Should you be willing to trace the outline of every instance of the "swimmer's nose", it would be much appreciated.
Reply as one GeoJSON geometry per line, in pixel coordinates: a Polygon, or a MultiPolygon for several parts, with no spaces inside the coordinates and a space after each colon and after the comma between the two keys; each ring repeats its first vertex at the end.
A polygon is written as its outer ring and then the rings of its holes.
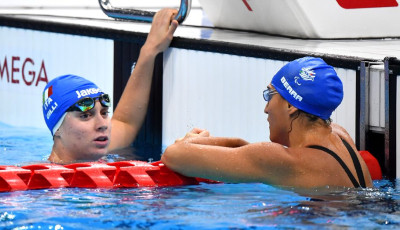
{"type": "Polygon", "coordinates": [[[102,116],[100,115],[102,114],[99,114],[95,117],[97,117],[96,122],[96,129],[98,129],[100,131],[104,131],[108,129],[109,124],[110,120],[109,119],[102,116]]]}
{"type": "Polygon", "coordinates": [[[100,131],[106,131],[108,129],[108,125],[101,125],[103,126],[99,126],[98,129],[100,131]]]}
{"type": "Polygon", "coordinates": [[[268,103],[269,105],[268,101],[264,109],[264,113],[268,114],[268,103]]]}

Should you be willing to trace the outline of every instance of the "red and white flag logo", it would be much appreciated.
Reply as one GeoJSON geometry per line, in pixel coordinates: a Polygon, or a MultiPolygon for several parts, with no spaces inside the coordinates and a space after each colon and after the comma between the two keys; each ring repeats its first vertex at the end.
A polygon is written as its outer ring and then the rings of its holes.
{"type": "Polygon", "coordinates": [[[43,103],[44,105],[47,100],[52,94],[53,93],[52,86],[51,86],[45,90],[43,94],[43,103]]]}

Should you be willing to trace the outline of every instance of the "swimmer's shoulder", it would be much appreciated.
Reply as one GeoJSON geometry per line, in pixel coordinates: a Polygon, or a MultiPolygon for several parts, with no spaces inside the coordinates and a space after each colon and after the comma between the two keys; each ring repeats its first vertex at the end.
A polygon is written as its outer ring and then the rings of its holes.
{"type": "Polygon", "coordinates": [[[335,135],[336,135],[341,139],[347,142],[352,147],[355,152],[357,152],[357,149],[355,145],[354,141],[350,135],[347,131],[346,129],[339,125],[335,123],[332,123],[331,125],[332,129],[332,133],[335,135]]]}
{"type": "Polygon", "coordinates": [[[332,132],[337,135],[343,139],[347,140],[346,141],[351,138],[349,134],[346,129],[339,125],[335,123],[333,123],[331,124],[332,132]]]}

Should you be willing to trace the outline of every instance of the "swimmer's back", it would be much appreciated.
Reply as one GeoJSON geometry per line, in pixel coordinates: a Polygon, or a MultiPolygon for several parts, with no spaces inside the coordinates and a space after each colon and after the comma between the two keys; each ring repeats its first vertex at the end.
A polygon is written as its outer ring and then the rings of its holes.
{"type": "MultiPolygon", "coordinates": [[[[345,170],[333,156],[322,150],[312,148],[308,147],[295,148],[295,147],[284,150],[295,159],[296,164],[294,167],[294,176],[282,183],[283,185],[287,185],[306,188],[311,187],[323,187],[327,185],[341,187],[354,187],[354,185],[345,170]]],[[[347,132],[341,127],[335,124],[332,124],[332,134],[322,143],[315,143],[315,145],[324,147],[334,152],[343,162],[347,167],[358,183],[360,185],[360,181],[357,175],[356,169],[352,159],[350,153],[344,144],[342,140],[347,141],[356,154],[357,158],[360,163],[365,182],[366,187],[372,187],[372,181],[367,166],[355,147],[351,138],[347,132]]]]}

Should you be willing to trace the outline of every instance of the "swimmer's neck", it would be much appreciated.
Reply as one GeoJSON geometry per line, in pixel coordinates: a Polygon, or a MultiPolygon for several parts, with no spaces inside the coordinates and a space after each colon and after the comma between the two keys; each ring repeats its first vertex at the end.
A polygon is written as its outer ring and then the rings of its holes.
{"type": "Polygon", "coordinates": [[[64,154],[65,155],[58,155],[59,151],[56,151],[54,146],[53,145],[52,151],[48,159],[51,163],[62,164],[66,164],[72,163],[77,160],[73,159],[72,159],[64,154]]]}
{"type": "Polygon", "coordinates": [[[48,161],[50,161],[52,163],[63,164],[63,162],[58,155],[54,149],[54,146],[52,150],[52,151],[48,159],[48,161]]]}
{"type": "Polygon", "coordinates": [[[321,144],[325,142],[331,138],[333,134],[331,126],[319,125],[318,124],[314,125],[305,125],[301,122],[294,120],[292,124],[292,129],[289,133],[288,147],[304,147],[312,145],[321,144]]]}
{"type": "Polygon", "coordinates": [[[58,148],[57,152],[55,146],[53,146],[52,151],[48,159],[51,163],[60,164],[67,164],[76,163],[77,161],[78,160],[73,158],[68,154],[63,154],[63,151],[59,149],[58,148]]]}

